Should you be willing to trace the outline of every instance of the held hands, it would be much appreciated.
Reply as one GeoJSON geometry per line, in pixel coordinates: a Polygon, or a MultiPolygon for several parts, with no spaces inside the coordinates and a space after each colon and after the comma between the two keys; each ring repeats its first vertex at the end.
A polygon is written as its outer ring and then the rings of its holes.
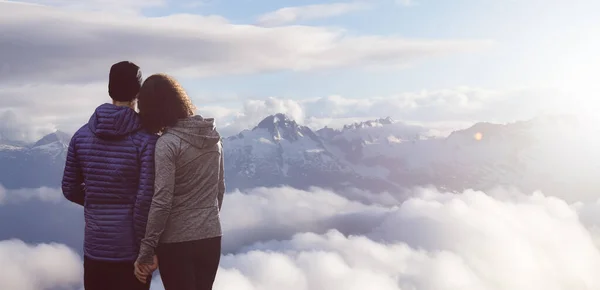
{"type": "Polygon", "coordinates": [[[147,282],[148,277],[150,277],[153,272],[158,268],[158,260],[156,254],[153,258],[153,264],[142,264],[137,261],[135,262],[134,267],[135,267],[134,274],[138,280],[142,283],[146,284],[147,282]]]}

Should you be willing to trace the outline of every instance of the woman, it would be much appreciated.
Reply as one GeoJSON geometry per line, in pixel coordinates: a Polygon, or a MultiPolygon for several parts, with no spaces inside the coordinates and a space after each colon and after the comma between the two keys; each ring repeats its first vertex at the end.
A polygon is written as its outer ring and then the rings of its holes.
{"type": "Polygon", "coordinates": [[[201,290],[212,288],[220,260],[222,231],[219,214],[222,205],[225,188],[221,137],[215,128],[214,119],[204,118],[195,114],[195,108],[179,83],[171,77],[163,74],[157,74],[147,78],[141,87],[138,98],[138,106],[142,124],[147,130],[161,134],[155,146],[155,190],[149,214],[145,237],[142,242],[136,265],[136,275],[141,281],[159,265],[162,280],[166,290],[192,289],[201,290]]]}

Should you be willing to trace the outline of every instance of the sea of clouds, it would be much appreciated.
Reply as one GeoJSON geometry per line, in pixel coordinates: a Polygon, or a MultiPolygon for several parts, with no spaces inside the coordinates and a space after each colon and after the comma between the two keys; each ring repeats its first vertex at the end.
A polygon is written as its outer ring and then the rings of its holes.
{"type": "MultiPolygon", "coordinates": [[[[374,194],[356,191],[337,193],[317,188],[305,191],[283,187],[279,188],[259,188],[244,192],[235,191],[227,194],[222,214],[224,230],[223,254],[214,289],[219,290],[281,289],[300,290],[340,289],[465,290],[517,290],[600,289],[600,202],[567,204],[563,198],[577,196],[575,192],[562,196],[547,196],[539,192],[524,194],[510,189],[498,189],[487,192],[467,191],[458,194],[442,192],[431,188],[416,189],[405,198],[406,194],[374,194]]],[[[60,244],[27,244],[19,240],[0,241],[0,289],[28,290],[53,289],[80,289],[82,276],[81,257],[75,250],[60,244]]],[[[158,275],[151,289],[163,289],[158,275]]],[[[5,201],[11,194],[4,192],[5,201]]],[[[22,198],[18,202],[31,202],[22,198]]]]}

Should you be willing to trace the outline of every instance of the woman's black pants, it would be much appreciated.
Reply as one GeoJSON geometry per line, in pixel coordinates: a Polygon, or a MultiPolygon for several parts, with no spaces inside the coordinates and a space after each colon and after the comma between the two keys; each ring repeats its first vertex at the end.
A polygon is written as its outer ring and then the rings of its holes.
{"type": "Polygon", "coordinates": [[[212,238],[178,243],[163,243],[159,245],[156,251],[158,258],[160,275],[166,290],[212,290],[212,288],[220,261],[221,251],[221,237],[212,238]]]}

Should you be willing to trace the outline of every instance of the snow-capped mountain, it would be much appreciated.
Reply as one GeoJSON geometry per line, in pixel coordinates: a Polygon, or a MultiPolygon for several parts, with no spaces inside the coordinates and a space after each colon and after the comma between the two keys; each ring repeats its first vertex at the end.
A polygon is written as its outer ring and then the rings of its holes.
{"type": "Polygon", "coordinates": [[[51,186],[58,187],[60,183],[70,136],[64,132],[58,131],[45,136],[34,144],[29,144],[18,142],[0,142],[0,184],[7,188],[51,186]]]}
{"type": "Polygon", "coordinates": [[[368,151],[362,150],[368,147],[375,149],[376,145],[397,144],[408,142],[415,142],[419,140],[424,140],[432,138],[432,134],[425,127],[410,125],[401,122],[397,122],[390,118],[381,119],[346,125],[340,130],[336,130],[329,128],[324,128],[317,131],[317,133],[324,141],[330,145],[330,150],[336,150],[341,152],[336,152],[342,159],[350,161],[354,164],[359,160],[367,157],[368,151]]]}
{"type": "MultiPolygon", "coordinates": [[[[226,182],[228,190],[286,185],[301,188],[316,186],[335,189],[356,188],[373,192],[397,192],[410,187],[432,185],[449,190],[480,189],[484,190],[499,186],[514,186],[528,192],[539,189],[547,193],[575,191],[580,196],[597,197],[600,192],[600,137],[596,137],[594,124],[571,117],[549,117],[508,124],[478,123],[467,129],[456,131],[445,137],[436,137],[429,129],[396,121],[388,118],[347,125],[340,129],[324,128],[315,132],[282,114],[266,117],[254,128],[225,139],[224,144],[226,182]]],[[[0,170],[0,183],[7,187],[60,186],[60,182],[69,136],[61,132],[48,135],[31,146],[0,144],[0,170]]]]}
{"type": "Polygon", "coordinates": [[[267,117],[251,130],[246,130],[235,136],[230,137],[224,140],[226,180],[229,188],[248,188],[260,186],[272,186],[287,185],[302,188],[313,186],[332,188],[355,186],[360,182],[369,182],[369,180],[357,174],[350,167],[331,152],[321,138],[308,127],[301,126],[282,113],[267,117]]]}
{"type": "Polygon", "coordinates": [[[586,122],[574,117],[562,116],[542,118],[508,124],[478,123],[464,130],[456,131],[444,138],[437,137],[427,128],[403,123],[387,118],[348,125],[339,130],[324,128],[314,133],[309,128],[298,125],[283,115],[269,116],[255,128],[225,141],[227,178],[230,186],[239,188],[288,184],[298,187],[318,186],[337,187],[354,187],[375,192],[392,191],[418,186],[432,185],[449,190],[488,189],[498,186],[516,187],[527,192],[541,190],[547,193],[578,191],[579,196],[597,196],[600,192],[600,152],[595,152],[600,146],[600,137],[595,138],[586,122]],[[302,175],[288,174],[302,171],[302,175]]]}
{"type": "MultiPolygon", "coordinates": [[[[380,172],[383,178],[402,187],[419,186],[429,184],[448,189],[460,191],[467,189],[488,189],[498,186],[511,186],[527,192],[538,190],[551,194],[577,191],[578,196],[597,197],[600,192],[600,181],[597,177],[600,173],[600,138],[594,134],[593,124],[583,119],[569,116],[538,117],[532,120],[507,124],[478,123],[467,129],[454,132],[446,138],[419,138],[411,140],[399,138],[396,135],[381,136],[375,140],[369,130],[354,131],[350,134],[354,144],[362,143],[359,149],[354,151],[354,155],[344,154],[345,159],[367,172],[380,172]],[[401,142],[389,142],[390,139],[398,138],[401,142]]],[[[341,137],[335,137],[328,142],[333,143],[341,137]]],[[[391,129],[393,133],[403,130],[391,129]]]]}

